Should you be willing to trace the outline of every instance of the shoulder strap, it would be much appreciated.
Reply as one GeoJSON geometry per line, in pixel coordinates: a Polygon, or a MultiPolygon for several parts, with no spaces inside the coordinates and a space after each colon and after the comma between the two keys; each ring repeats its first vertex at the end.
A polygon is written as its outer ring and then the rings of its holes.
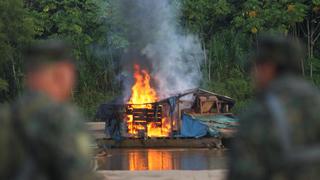
{"type": "Polygon", "coordinates": [[[33,146],[30,144],[25,131],[22,126],[21,121],[19,117],[19,113],[15,105],[11,105],[11,123],[13,127],[16,131],[14,132],[16,133],[18,138],[20,138],[22,144],[26,151],[28,156],[24,162],[20,166],[16,171],[17,172],[14,178],[16,180],[29,180],[34,179],[34,177],[36,173],[36,169],[37,169],[35,161],[36,157],[35,155],[35,151],[32,150],[33,146]]]}
{"type": "Polygon", "coordinates": [[[315,162],[319,162],[320,164],[320,144],[315,145],[311,146],[305,147],[294,146],[292,142],[291,135],[291,127],[289,123],[285,108],[275,95],[269,93],[266,97],[267,106],[271,113],[272,118],[276,127],[276,131],[278,135],[282,148],[283,149],[285,158],[288,162],[298,164],[307,164],[315,162]]]}

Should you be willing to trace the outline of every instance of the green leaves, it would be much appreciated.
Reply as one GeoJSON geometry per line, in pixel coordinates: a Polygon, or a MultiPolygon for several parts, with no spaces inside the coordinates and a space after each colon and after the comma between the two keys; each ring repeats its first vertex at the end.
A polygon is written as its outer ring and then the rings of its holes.
{"type": "Polygon", "coordinates": [[[49,1],[39,0],[28,7],[32,12],[33,16],[37,19],[37,27],[38,37],[42,39],[43,38],[61,37],[70,40],[73,44],[76,41],[80,41],[86,45],[90,44],[92,42],[92,38],[89,36],[92,36],[91,32],[94,29],[91,29],[91,24],[98,24],[97,19],[98,13],[92,13],[99,9],[98,5],[93,3],[91,0],[81,1],[70,0],[56,1],[49,1]]]}
{"type": "Polygon", "coordinates": [[[186,0],[181,2],[182,12],[183,14],[182,19],[182,24],[183,24],[192,31],[197,33],[205,39],[209,38],[213,34],[215,29],[223,29],[227,24],[229,20],[228,19],[232,14],[233,9],[232,3],[230,3],[226,0],[219,0],[215,1],[209,0],[186,0]]]}
{"type": "Polygon", "coordinates": [[[312,0],[312,3],[315,5],[320,5],[320,0],[312,0]]]}
{"type": "Polygon", "coordinates": [[[242,11],[237,14],[233,21],[233,23],[237,28],[241,28],[245,31],[249,33],[253,33],[254,34],[259,32],[274,31],[287,32],[290,27],[296,23],[303,21],[307,14],[308,7],[305,3],[299,2],[282,1],[278,2],[272,1],[267,1],[247,0],[243,5],[242,11]]]}

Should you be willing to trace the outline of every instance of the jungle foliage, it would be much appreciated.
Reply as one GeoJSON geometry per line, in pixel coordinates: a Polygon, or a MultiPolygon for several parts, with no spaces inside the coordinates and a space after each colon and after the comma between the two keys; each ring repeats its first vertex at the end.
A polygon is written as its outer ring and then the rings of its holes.
{"type": "MultiPolygon", "coordinates": [[[[0,0],[0,101],[4,102],[12,100],[22,91],[24,74],[22,69],[23,65],[21,54],[23,48],[33,41],[54,38],[63,38],[74,45],[74,54],[77,62],[79,79],[77,87],[73,94],[73,99],[91,119],[99,104],[119,94],[120,84],[118,76],[120,71],[120,56],[130,44],[125,35],[128,30],[117,14],[117,7],[112,5],[112,0],[0,0]]],[[[201,86],[212,91],[231,96],[237,100],[237,112],[252,96],[249,71],[246,67],[250,47],[258,43],[256,39],[257,35],[264,32],[270,32],[287,34],[300,39],[304,42],[306,50],[306,59],[300,62],[304,76],[320,87],[320,53],[319,49],[320,25],[320,0],[303,0],[297,1],[291,0],[271,1],[257,0],[175,0],[182,10],[179,16],[179,22],[185,31],[198,35],[201,39],[205,60],[202,66],[203,78],[201,86]]]]}

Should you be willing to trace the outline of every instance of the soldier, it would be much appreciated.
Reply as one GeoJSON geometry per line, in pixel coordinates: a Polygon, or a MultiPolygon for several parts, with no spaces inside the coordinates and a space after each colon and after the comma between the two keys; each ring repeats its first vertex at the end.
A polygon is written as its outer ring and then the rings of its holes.
{"type": "Polygon", "coordinates": [[[265,179],[286,180],[319,179],[320,175],[320,92],[308,82],[301,77],[301,68],[302,52],[298,43],[290,38],[282,37],[271,37],[261,37],[258,41],[258,46],[253,61],[253,77],[256,88],[256,98],[243,114],[240,117],[240,127],[230,150],[229,175],[229,180],[261,180],[265,179]]]}
{"type": "Polygon", "coordinates": [[[62,42],[54,41],[40,43],[28,49],[25,56],[26,78],[25,78],[27,90],[13,105],[1,108],[0,117],[1,128],[0,149],[0,179],[48,179],[63,180],[76,179],[78,180],[95,178],[89,167],[89,139],[85,130],[83,118],[78,113],[74,107],[68,103],[68,100],[75,82],[75,67],[71,60],[70,51],[62,42]]]}

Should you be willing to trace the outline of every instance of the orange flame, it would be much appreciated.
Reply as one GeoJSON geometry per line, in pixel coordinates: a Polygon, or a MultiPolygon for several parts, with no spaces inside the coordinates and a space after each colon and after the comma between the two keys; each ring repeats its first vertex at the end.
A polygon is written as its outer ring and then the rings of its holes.
{"type": "MultiPolygon", "coordinates": [[[[158,97],[155,89],[151,87],[150,80],[151,82],[151,78],[147,70],[141,69],[139,65],[135,65],[134,68],[135,70],[134,75],[135,83],[131,89],[132,93],[129,101],[127,102],[132,105],[130,105],[131,110],[136,109],[152,109],[152,104],[147,103],[153,103],[157,101],[158,97]]],[[[139,130],[143,130],[147,132],[147,137],[164,137],[169,135],[170,129],[170,124],[167,120],[167,118],[162,118],[162,126],[160,127],[154,122],[149,122],[146,127],[142,125],[133,124],[133,115],[127,115],[128,133],[134,136],[138,135],[139,130]]]]}

